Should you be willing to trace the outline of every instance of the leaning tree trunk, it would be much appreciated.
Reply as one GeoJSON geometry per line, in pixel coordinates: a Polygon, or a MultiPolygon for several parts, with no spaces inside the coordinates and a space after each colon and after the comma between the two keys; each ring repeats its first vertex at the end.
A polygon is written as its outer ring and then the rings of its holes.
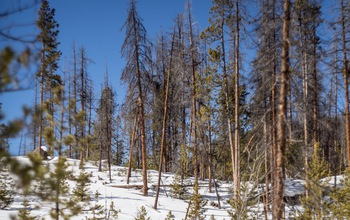
{"type": "Polygon", "coordinates": [[[281,73],[280,92],[278,108],[277,135],[276,169],[275,174],[276,181],[275,204],[273,210],[273,219],[278,220],[282,219],[284,212],[283,200],[284,190],[284,173],[285,167],[284,160],[286,145],[286,123],[287,105],[288,85],[290,72],[289,67],[289,37],[290,15],[290,0],[285,0],[284,5],[284,20],[282,36],[282,56],[281,73]]]}

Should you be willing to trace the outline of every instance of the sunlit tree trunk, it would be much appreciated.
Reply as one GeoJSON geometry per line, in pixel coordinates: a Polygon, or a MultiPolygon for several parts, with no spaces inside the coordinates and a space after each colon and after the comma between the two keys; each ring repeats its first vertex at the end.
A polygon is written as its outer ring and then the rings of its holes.
{"type": "Polygon", "coordinates": [[[281,77],[279,99],[278,109],[277,134],[277,142],[276,163],[276,174],[275,176],[276,180],[275,205],[273,209],[273,219],[278,220],[282,219],[284,212],[283,198],[284,192],[284,183],[285,181],[284,176],[285,168],[284,159],[286,147],[286,139],[287,101],[289,77],[290,73],[289,66],[289,42],[290,38],[289,38],[290,17],[291,5],[290,0],[285,0],[284,5],[284,21],[282,35],[282,56],[281,73],[281,77]]]}

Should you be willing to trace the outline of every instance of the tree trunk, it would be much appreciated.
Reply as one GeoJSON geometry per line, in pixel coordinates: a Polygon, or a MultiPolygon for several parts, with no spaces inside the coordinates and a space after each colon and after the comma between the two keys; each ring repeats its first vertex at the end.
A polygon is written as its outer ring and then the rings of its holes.
{"type": "MultiPolygon", "coordinates": [[[[144,108],[144,106],[142,94],[141,76],[139,58],[139,46],[137,40],[137,38],[134,38],[135,54],[136,60],[136,75],[137,81],[138,95],[139,117],[140,132],[141,140],[141,148],[142,162],[142,166],[143,186],[144,184],[143,190],[143,194],[144,196],[148,196],[147,172],[147,151],[146,146],[145,129],[144,108]]],[[[133,17],[133,26],[134,36],[137,36],[137,30],[136,23],[137,25],[135,14],[134,12],[133,17]]]]}
{"type": "Polygon", "coordinates": [[[234,152],[235,156],[234,163],[235,167],[234,172],[234,193],[237,200],[240,200],[240,145],[240,102],[239,79],[239,58],[240,36],[240,29],[239,24],[240,24],[238,0],[236,0],[235,4],[236,14],[235,40],[235,135],[234,152]]]}
{"type": "Polygon", "coordinates": [[[282,219],[284,212],[283,198],[284,192],[284,177],[285,167],[284,160],[286,145],[286,124],[287,104],[288,86],[290,72],[289,67],[289,37],[290,15],[291,6],[290,0],[285,0],[284,5],[284,20],[282,36],[282,53],[281,76],[280,89],[278,109],[277,140],[276,165],[276,176],[275,174],[276,182],[275,205],[273,209],[273,219],[278,220],[282,219]]]}
{"type": "Polygon", "coordinates": [[[192,28],[192,23],[190,7],[188,1],[188,14],[189,30],[190,44],[191,60],[191,64],[192,84],[192,113],[193,133],[193,149],[194,165],[194,169],[195,183],[198,184],[198,165],[197,134],[197,122],[196,117],[197,119],[196,94],[197,91],[195,66],[196,66],[195,60],[195,56],[194,49],[195,51],[194,42],[192,28]]]}
{"type": "Polygon", "coordinates": [[[133,147],[135,144],[136,129],[137,129],[136,125],[139,123],[137,123],[138,119],[137,121],[138,116],[135,116],[133,128],[131,136],[130,144],[129,157],[128,173],[127,176],[127,184],[129,184],[129,182],[131,175],[132,163],[133,151],[133,147]]]}
{"type": "Polygon", "coordinates": [[[164,155],[165,144],[166,134],[166,123],[167,119],[168,101],[169,87],[170,79],[172,64],[172,59],[174,44],[174,40],[175,34],[174,32],[171,46],[170,57],[169,65],[166,78],[166,85],[164,101],[163,106],[164,110],[163,111],[162,130],[161,145],[161,149],[159,157],[159,162],[158,177],[156,193],[154,208],[155,209],[157,209],[158,200],[160,187],[161,177],[162,167],[163,163],[162,163],[164,155]]]}
{"type": "Polygon", "coordinates": [[[341,8],[341,24],[342,32],[341,37],[342,41],[343,61],[343,73],[344,83],[345,103],[345,119],[346,129],[345,129],[347,156],[349,170],[350,168],[350,123],[349,102],[349,78],[350,72],[348,64],[347,53],[346,41],[345,18],[345,8],[343,0],[340,0],[341,8]]]}

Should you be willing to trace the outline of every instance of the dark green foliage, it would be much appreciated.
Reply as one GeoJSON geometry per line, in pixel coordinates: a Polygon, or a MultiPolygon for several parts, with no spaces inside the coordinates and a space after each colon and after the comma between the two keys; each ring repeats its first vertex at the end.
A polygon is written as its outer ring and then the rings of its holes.
{"type": "Polygon", "coordinates": [[[95,198],[94,196],[95,201],[94,205],[91,207],[90,208],[91,213],[92,211],[93,217],[91,218],[87,218],[87,220],[100,220],[105,219],[106,211],[103,206],[99,204],[99,196],[100,194],[97,190],[95,193],[95,198]]]}
{"type": "Polygon", "coordinates": [[[188,193],[186,188],[183,184],[183,180],[182,182],[180,175],[176,174],[175,173],[173,181],[170,185],[171,189],[170,188],[170,192],[173,198],[182,199],[184,200],[187,199],[188,196],[187,195],[188,193]]]}
{"type": "Polygon", "coordinates": [[[26,195],[22,203],[23,208],[20,209],[18,215],[18,219],[21,220],[33,220],[36,218],[30,215],[30,210],[31,208],[28,200],[27,199],[26,195]]]}
{"type": "Polygon", "coordinates": [[[121,212],[120,208],[119,210],[115,209],[114,203],[113,200],[110,204],[110,207],[109,207],[107,219],[117,219],[120,212],[121,212]]]}
{"type": "Polygon", "coordinates": [[[349,170],[346,170],[344,174],[344,179],[340,181],[340,183],[338,187],[333,189],[331,193],[330,194],[331,202],[330,206],[330,210],[332,214],[333,219],[350,219],[350,174],[349,170]]]}
{"type": "Polygon", "coordinates": [[[4,166],[0,162],[0,209],[4,209],[10,207],[14,200],[14,190],[13,192],[14,187],[14,183],[12,178],[10,175],[8,168],[4,166]]]}
{"type": "Polygon", "coordinates": [[[133,219],[136,220],[151,220],[150,217],[147,217],[147,212],[144,206],[141,206],[137,213],[137,217],[133,219]]]}
{"type": "Polygon", "coordinates": [[[207,201],[203,199],[201,195],[198,192],[198,183],[195,183],[194,188],[194,192],[191,197],[190,200],[190,206],[189,215],[189,219],[194,220],[201,220],[205,219],[206,216],[204,214],[206,211],[205,207],[207,203],[207,201]]]}
{"type": "MultiPolygon", "coordinates": [[[[40,71],[37,76],[42,78],[40,79],[44,81],[49,80],[49,79],[46,77],[51,77],[54,72],[59,68],[57,63],[60,57],[61,52],[57,50],[59,43],[57,40],[59,31],[58,30],[59,24],[54,20],[55,13],[55,9],[51,9],[49,5],[49,1],[43,1],[40,9],[38,12],[38,19],[36,22],[37,26],[40,30],[40,34],[36,37],[42,44],[42,56],[41,60],[42,64],[40,71]]],[[[56,75],[50,79],[53,80],[51,89],[52,88],[59,84],[61,80],[59,76],[56,75]]]]}
{"type": "Polygon", "coordinates": [[[76,186],[73,190],[73,194],[79,202],[86,202],[90,200],[89,191],[88,185],[89,186],[91,181],[89,180],[90,175],[82,170],[76,180],[76,186]]]}
{"type": "Polygon", "coordinates": [[[164,219],[167,220],[175,220],[175,216],[173,215],[171,211],[169,211],[166,218],[164,219]]]}
{"type": "Polygon", "coordinates": [[[316,143],[314,147],[314,151],[312,159],[309,165],[308,172],[308,180],[306,186],[309,192],[309,196],[304,196],[306,197],[300,199],[304,210],[305,211],[296,218],[302,220],[323,219],[328,215],[327,206],[324,199],[326,189],[328,184],[320,179],[327,177],[327,164],[325,160],[320,157],[319,143],[316,143]]]}

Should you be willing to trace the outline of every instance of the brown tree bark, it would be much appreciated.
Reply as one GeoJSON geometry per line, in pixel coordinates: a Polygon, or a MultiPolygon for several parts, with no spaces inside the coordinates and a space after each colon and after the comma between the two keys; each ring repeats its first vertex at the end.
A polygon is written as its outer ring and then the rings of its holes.
{"type": "MultiPolygon", "coordinates": [[[[148,196],[147,172],[147,155],[146,144],[145,131],[144,106],[142,93],[141,76],[140,70],[139,55],[139,45],[137,41],[137,38],[135,37],[134,40],[135,54],[136,60],[136,75],[137,79],[138,97],[139,115],[141,146],[142,163],[142,167],[143,185],[144,185],[143,190],[143,194],[144,196],[148,196]]],[[[132,16],[133,20],[133,26],[134,36],[138,35],[137,33],[137,29],[136,25],[137,23],[135,15],[135,13],[134,12],[132,16]]]]}
{"type": "Polygon", "coordinates": [[[346,130],[345,128],[346,136],[346,144],[347,154],[348,166],[350,170],[350,123],[349,102],[349,84],[350,72],[348,64],[347,52],[346,43],[346,34],[345,25],[346,27],[345,20],[345,8],[343,0],[340,0],[341,8],[341,26],[342,30],[341,35],[342,42],[343,62],[343,73],[344,83],[345,103],[345,118],[346,130]]]}
{"type": "Polygon", "coordinates": [[[239,58],[240,36],[240,28],[239,7],[238,0],[236,0],[235,5],[236,14],[235,35],[235,114],[235,126],[234,135],[235,135],[234,150],[234,193],[237,200],[241,199],[240,198],[240,102],[239,79],[239,58]]]}
{"type": "Polygon", "coordinates": [[[159,157],[159,162],[158,177],[156,193],[155,201],[154,205],[154,209],[157,209],[158,200],[160,187],[161,177],[162,167],[163,163],[162,163],[164,155],[165,144],[166,134],[166,123],[167,119],[168,101],[169,87],[172,64],[173,57],[171,56],[173,55],[174,41],[175,33],[173,33],[172,44],[171,42],[170,58],[169,65],[166,78],[166,85],[164,101],[163,106],[164,110],[163,111],[162,130],[161,145],[161,149],[159,157]]]}
{"type": "Polygon", "coordinates": [[[284,209],[283,201],[284,189],[284,181],[285,183],[284,174],[285,170],[284,157],[285,155],[286,143],[287,103],[288,87],[290,71],[289,68],[289,37],[290,17],[291,5],[290,0],[285,0],[284,5],[284,19],[282,35],[282,56],[281,73],[281,77],[279,99],[278,109],[277,134],[277,142],[276,163],[276,172],[275,176],[276,180],[275,202],[273,210],[273,219],[278,220],[283,219],[284,209]]]}

